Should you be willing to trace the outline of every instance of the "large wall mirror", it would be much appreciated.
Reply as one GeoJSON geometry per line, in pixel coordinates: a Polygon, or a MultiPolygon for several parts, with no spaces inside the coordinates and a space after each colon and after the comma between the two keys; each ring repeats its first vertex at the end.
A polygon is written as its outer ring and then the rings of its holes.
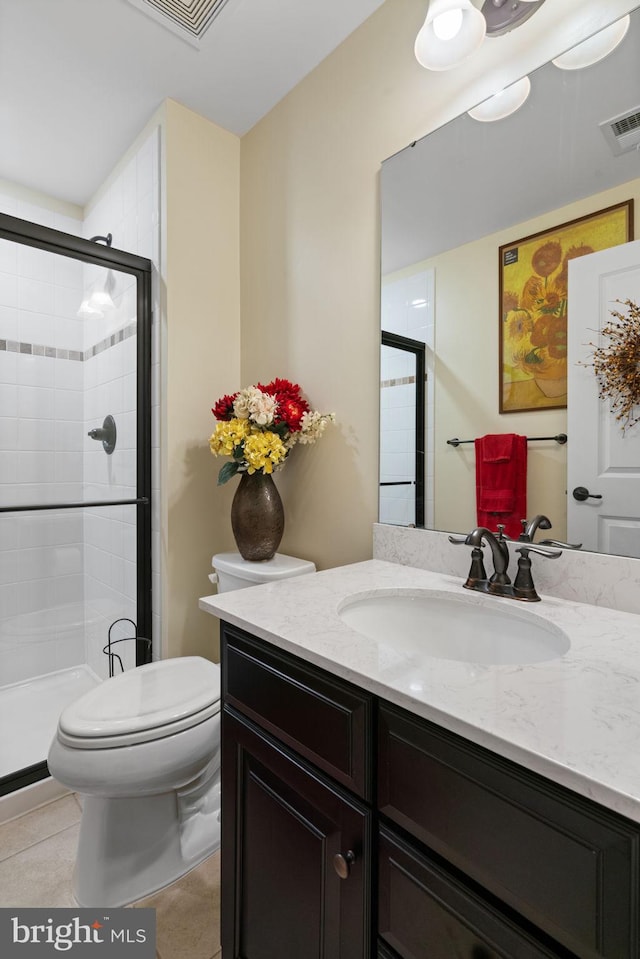
{"type": "MultiPolygon", "coordinates": [[[[382,243],[381,329],[386,333],[425,343],[425,391],[421,433],[410,435],[414,420],[410,407],[415,391],[399,359],[383,349],[381,375],[380,522],[419,526],[407,505],[407,487],[415,483],[416,445],[424,450],[423,502],[424,526],[450,532],[467,532],[476,526],[474,439],[489,434],[517,433],[528,437],[527,516],[544,513],[552,520],[554,538],[566,540],[572,531],[573,484],[591,489],[592,480],[581,481],[571,458],[594,442],[598,418],[613,416],[572,401],[573,392],[541,398],[500,413],[502,372],[500,248],[628,203],[629,241],[640,234],[640,30],[640,8],[635,9],[624,41],[606,58],[582,70],[563,70],[550,62],[531,74],[531,93],[519,111],[497,122],[479,122],[465,113],[382,163],[382,243]]],[[[631,501],[637,505],[620,507],[624,532],[584,539],[584,548],[640,557],[640,423],[609,442],[612,472],[637,483],[631,501]]],[[[567,382],[578,359],[571,352],[572,339],[585,349],[591,338],[587,308],[608,268],[587,256],[578,271],[571,266],[570,290],[580,287],[581,317],[569,307],[567,382]]],[[[633,299],[640,280],[640,241],[622,242],[634,268],[618,271],[635,279],[607,287],[607,295],[633,299]]],[[[586,499],[586,509],[600,522],[614,495],[604,509],[600,500],[586,499]]],[[[571,291],[568,304],[580,299],[571,291]]],[[[593,455],[602,460],[602,446],[593,455]]]]}

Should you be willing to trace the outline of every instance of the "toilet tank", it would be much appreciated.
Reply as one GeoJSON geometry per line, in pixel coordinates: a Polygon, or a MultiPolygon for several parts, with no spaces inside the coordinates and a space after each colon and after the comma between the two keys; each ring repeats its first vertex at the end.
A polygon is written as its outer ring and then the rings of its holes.
{"type": "Polygon", "coordinates": [[[212,582],[217,582],[219,593],[283,579],[308,573],[315,572],[315,565],[309,561],[276,553],[272,559],[258,562],[245,560],[236,552],[215,554],[212,559],[212,566],[216,573],[211,577],[212,582]]]}

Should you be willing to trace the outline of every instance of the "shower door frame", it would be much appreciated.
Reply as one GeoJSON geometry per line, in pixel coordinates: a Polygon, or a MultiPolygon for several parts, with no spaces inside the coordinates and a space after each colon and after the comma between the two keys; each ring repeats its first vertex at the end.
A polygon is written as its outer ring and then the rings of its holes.
{"type": "MultiPolygon", "coordinates": [[[[6,214],[0,213],[0,238],[132,275],[136,283],[136,498],[87,502],[8,507],[0,507],[0,513],[123,505],[136,505],[136,613],[137,635],[151,642],[136,642],[136,666],[152,659],[152,506],[151,447],[151,345],[152,305],[151,285],[152,263],[149,259],[6,214]]],[[[49,777],[48,764],[44,760],[0,779],[0,796],[49,777]]]]}
{"type": "Polygon", "coordinates": [[[414,480],[401,481],[379,482],[379,486],[414,485],[415,527],[425,528],[425,458],[426,388],[426,343],[399,334],[381,330],[381,346],[385,346],[415,355],[415,404],[414,427],[415,435],[414,448],[414,480]]]}

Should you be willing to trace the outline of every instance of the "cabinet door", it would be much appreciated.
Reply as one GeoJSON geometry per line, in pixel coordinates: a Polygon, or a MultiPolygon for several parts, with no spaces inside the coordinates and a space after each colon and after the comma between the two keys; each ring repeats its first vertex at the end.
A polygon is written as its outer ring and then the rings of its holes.
{"type": "Polygon", "coordinates": [[[550,959],[557,953],[550,951],[507,917],[488,904],[433,862],[415,850],[392,832],[382,827],[379,848],[379,933],[381,940],[380,957],[398,954],[403,959],[503,959],[508,956],[523,959],[550,959]],[[394,952],[386,952],[382,944],[392,945],[394,952]]]}
{"type": "Polygon", "coordinates": [[[638,893],[640,834],[636,825],[465,740],[387,704],[379,708],[379,812],[578,956],[601,956],[607,959],[639,959],[638,932],[640,924],[640,897],[638,893]]]}
{"type": "Polygon", "coordinates": [[[371,814],[366,808],[228,706],[223,713],[222,796],[223,843],[222,848],[222,939],[224,959],[366,959],[370,953],[371,925],[369,906],[370,882],[371,814]]]}

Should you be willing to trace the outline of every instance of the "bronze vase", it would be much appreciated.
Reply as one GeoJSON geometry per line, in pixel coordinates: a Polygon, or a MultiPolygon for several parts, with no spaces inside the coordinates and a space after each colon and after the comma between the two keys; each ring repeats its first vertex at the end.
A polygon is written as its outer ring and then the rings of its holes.
{"type": "Polygon", "coordinates": [[[258,472],[250,474],[246,472],[242,475],[231,505],[231,521],[233,534],[240,554],[245,560],[260,561],[272,559],[281,541],[284,530],[284,512],[281,499],[271,475],[258,472]]]}

